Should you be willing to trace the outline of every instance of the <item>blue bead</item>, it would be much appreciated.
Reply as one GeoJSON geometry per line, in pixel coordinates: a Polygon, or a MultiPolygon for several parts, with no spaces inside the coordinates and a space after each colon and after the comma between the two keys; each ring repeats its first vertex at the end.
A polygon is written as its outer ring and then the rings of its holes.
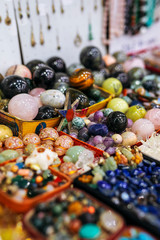
{"type": "Polygon", "coordinates": [[[132,175],[135,176],[139,175],[139,173],[140,171],[136,169],[132,170],[132,175]]]}
{"type": "Polygon", "coordinates": [[[143,163],[147,166],[150,166],[151,164],[151,162],[145,159],[143,159],[143,163]]]}
{"type": "Polygon", "coordinates": [[[17,165],[19,169],[22,169],[24,167],[24,163],[20,162],[15,164],[16,165],[17,165]]]}

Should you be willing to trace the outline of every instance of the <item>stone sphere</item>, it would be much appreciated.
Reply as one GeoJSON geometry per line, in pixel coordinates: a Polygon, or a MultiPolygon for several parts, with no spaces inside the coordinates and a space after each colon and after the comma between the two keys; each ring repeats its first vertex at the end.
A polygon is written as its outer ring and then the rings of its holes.
{"type": "Polygon", "coordinates": [[[33,76],[33,78],[34,84],[37,86],[35,87],[48,89],[52,88],[53,85],[55,80],[55,71],[51,68],[47,66],[44,65],[40,67],[34,71],[33,76]]]}
{"type": "Polygon", "coordinates": [[[112,109],[114,111],[119,111],[125,113],[128,109],[129,108],[128,103],[124,100],[120,98],[112,98],[114,99],[110,100],[107,106],[107,108],[112,109]]]}
{"type": "Polygon", "coordinates": [[[12,76],[8,76],[3,79],[1,83],[1,87],[2,91],[4,94],[6,98],[11,98],[16,95],[19,94],[24,93],[28,93],[28,92],[30,88],[30,87],[26,80],[23,78],[17,75],[10,75],[12,76]]]}
{"type": "Polygon", "coordinates": [[[26,64],[26,67],[30,69],[31,73],[33,74],[34,71],[40,67],[41,66],[46,64],[42,61],[37,59],[33,60],[32,60],[26,64]]]}
{"type": "Polygon", "coordinates": [[[66,67],[65,63],[63,59],[59,57],[52,57],[47,60],[47,65],[51,67],[55,72],[66,72],[66,67]]]}
{"type": "Polygon", "coordinates": [[[155,128],[152,122],[147,119],[142,119],[144,118],[140,119],[139,119],[133,123],[131,130],[137,135],[137,139],[140,140],[145,140],[152,135],[152,134],[155,130],[155,128]]]}
{"type": "Polygon", "coordinates": [[[100,65],[102,62],[102,58],[100,50],[97,47],[93,46],[88,46],[84,48],[83,48],[80,54],[80,58],[81,64],[85,66],[87,68],[94,70],[98,69],[100,65]]]}
{"type": "Polygon", "coordinates": [[[8,108],[9,113],[14,116],[27,121],[32,120],[35,118],[38,112],[38,106],[36,101],[33,97],[28,94],[19,94],[15,96],[9,101],[8,108]]]}
{"type": "Polygon", "coordinates": [[[16,75],[20,76],[24,78],[27,78],[32,79],[32,75],[30,70],[26,66],[19,64],[21,65],[14,65],[9,68],[6,73],[5,76],[16,75]]]}
{"type": "Polygon", "coordinates": [[[115,95],[115,96],[119,96],[121,93],[123,89],[122,84],[118,79],[114,78],[109,78],[107,79],[103,82],[102,87],[103,88],[108,91],[115,95]]]}
{"type": "Polygon", "coordinates": [[[153,123],[156,130],[160,129],[160,109],[156,108],[150,110],[146,113],[145,118],[149,120],[153,123]]]}

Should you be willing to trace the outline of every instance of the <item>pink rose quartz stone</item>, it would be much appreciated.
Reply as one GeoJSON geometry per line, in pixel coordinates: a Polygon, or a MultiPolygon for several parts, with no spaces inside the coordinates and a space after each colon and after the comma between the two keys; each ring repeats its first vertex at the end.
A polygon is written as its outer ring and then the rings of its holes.
{"type": "Polygon", "coordinates": [[[42,101],[41,103],[40,97],[37,97],[33,96],[33,97],[36,101],[39,109],[41,106],[43,106],[42,101]]]}
{"type": "Polygon", "coordinates": [[[12,115],[19,118],[27,121],[32,120],[35,118],[38,112],[38,105],[36,101],[31,95],[27,94],[19,94],[15,96],[9,101],[8,108],[8,112],[12,115]]]}
{"type": "Polygon", "coordinates": [[[43,88],[36,88],[32,89],[29,93],[31,96],[36,97],[40,97],[41,93],[45,91],[47,91],[43,88]]]}
{"type": "Polygon", "coordinates": [[[151,121],[154,125],[156,130],[160,129],[160,109],[156,108],[150,110],[146,113],[145,118],[151,121]]]}
{"type": "Polygon", "coordinates": [[[16,75],[26,78],[32,79],[32,75],[30,71],[26,66],[22,65],[14,65],[10,67],[7,71],[5,75],[5,76],[16,75]]]}
{"type": "Polygon", "coordinates": [[[125,72],[127,72],[131,70],[132,68],[136,67],[145,68],[145,66],[144,62],[141,58],[135,57],[134,58],[128,59],[123,65],[125,72]]]}
{"type": "Polygon", "coordinates": [[[150,137],[155,130],[155,128],[152,122],[147,119],[141,118],[134,122],[131,129],[133,133],[134,132],[137,136],[137,139],[140,140],[145,140],[150,137]]]}

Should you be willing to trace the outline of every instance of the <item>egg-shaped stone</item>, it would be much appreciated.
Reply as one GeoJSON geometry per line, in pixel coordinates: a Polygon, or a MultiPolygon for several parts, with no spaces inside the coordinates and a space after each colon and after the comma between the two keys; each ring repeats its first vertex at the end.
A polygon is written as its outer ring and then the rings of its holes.
{"type": "Polygon", "coordinates": [[[122,140],[122,145],[125,146],[131,146],[137,143],[137,137],[135,133],[127,131],[128,132],[125,132],[121,134],[122,140]]]}
{"type": "Polygon", "coordinates": [[[0,124],[0,141],[3,142],[9,137],[12,137],[13,136],[13,132],[12,131],[8,126],[0,124]]]}
{"type": "Polygon", "coordinates": [[[152,122],[147,119],[141,118],[143,119],[139,119],[133,123],[131,130],[137,135],[137,139],[140,140],[145,140],[152,135],[152,134],[155,130],[155,128],[152,122]]]}
{"type": "Polygon", "coordinates": [[[42,105],[47,105],[57,108],[62,108],[64,106],[65,100],[65,95],[61,92],[58,90],[48,90],[44,92],[43,92],[40,97],[41,101],[44,104],[42,105]]]}
{"type": "Polygon", "coordinates": [[[160,109],[156,108],[154,108],[150,110],[146,113],[145,118],[151,121],[154,125],[156,130],[160,129],[160,109]]]}
{"type": "Polygon", "coordinates": [[[27,121],[29,120],[33,120],[36,116],[38,112],[38,105],[35,99],[31,95],[27,94],[19,94],[15,96],[9,101],[8,108],[9,113],[14,116],[27,121]]]}

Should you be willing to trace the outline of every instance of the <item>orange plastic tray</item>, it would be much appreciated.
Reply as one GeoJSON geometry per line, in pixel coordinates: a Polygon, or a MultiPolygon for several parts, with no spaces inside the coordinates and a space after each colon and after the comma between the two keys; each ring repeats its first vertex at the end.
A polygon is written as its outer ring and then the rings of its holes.
{"type": "MultiPolygon", "coordinates": [[[[14,211],[18,213],[22,213],[27,211],[33,207],[40,202],[45,201],[49,198],[62,191],[69,187],[72,181],[69,177],[62,173],[50,167],[49,168],[53,174],[59,177],[64,180],[66,180],[66,183],[59,187],[58,187],[51,191],[44,193],[41,194],[30,199],[31,198],[27,198],[22,201],[16,201],[16,200],[11,198],[8,194],[4,192],[0,189],[0,202],[8,207],[14,211]]],[[[1,164],[0,163],[0,167],[5,165],[11,162],[15,162],[16,160],[14,159],[1,164]]],[[[52,184],[53,181],[49,182],[52,184]]]]}
{"type": "MultiPolygon", "coordinates": [[[[122,216],[121,216],[116,212],[112,209],[99,201],[95,198],[88,194],[82,190],[81,190],[74,188],[70,189],[70,188],[65,191],[71,190],[77,192],[82,192],[87,198],[92,200],[100,206],[107,210],[110,210],[117,215],[117,218],[121,221],[121,225],[120,229],[116,232],[112,234],[111,232],[110,236],[107,235],[105,239],[102,240],[109,240],[118,239],[116,238],[125,228],[125,222],[122,216]]],[[[32,209],[27,213],[25,215],[23,221],[24,225],[30,234],[31,234],[36,238],[34,239],[43,240],[49,240],[50,238],[45,236],[38,231],[29,221],[32,216],[34,212],[34,209],[32,209]]],[[[58,194],[52,198],[46,201],[48,202],[54,199],[56,199],[56,196],[57,198],[59,194],[58,194]]],[[[80,239],[79,237],[79,240],[83,240],[85,239],[80,239]]]]}

